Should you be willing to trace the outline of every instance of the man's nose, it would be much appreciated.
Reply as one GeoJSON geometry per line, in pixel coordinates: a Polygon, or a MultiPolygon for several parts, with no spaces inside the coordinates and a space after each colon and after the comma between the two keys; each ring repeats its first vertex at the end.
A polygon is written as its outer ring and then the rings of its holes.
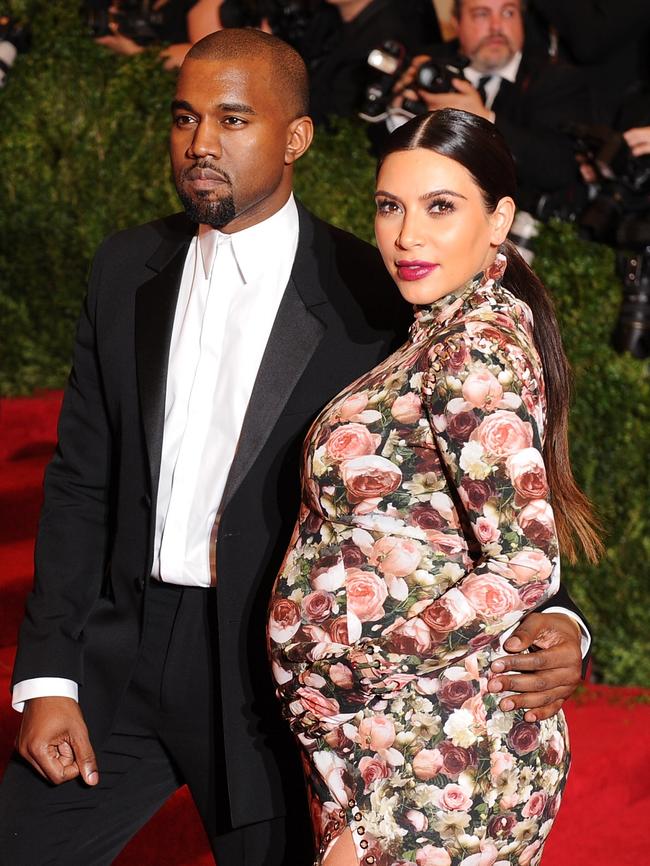
{"type": "Polygon", "coordinates": [[[197,126],[188,149],[188,156],[198,158],[209,156],[220,158],[222,151],[220,139],[217,129],[212,125],[203,119],[197,126]]]}

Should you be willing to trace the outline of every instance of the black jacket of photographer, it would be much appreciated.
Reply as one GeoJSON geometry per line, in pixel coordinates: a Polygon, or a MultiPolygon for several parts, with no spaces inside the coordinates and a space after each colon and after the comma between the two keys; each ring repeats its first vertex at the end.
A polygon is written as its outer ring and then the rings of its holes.
{"type": "MultiPolygon", "coordinates": [[[[571,138],[563,132],[564,125],[570,122],[588,123],[592,120],[589,93],[582,73],[574,67],[563,62],[553,62],[525,48],[514,83],[503,79],[491,108],[495,115],[495,124],[505,137],[517,164],[519,190],[518,205],[526,209],[535,209],[535,203],[544,194],[559,193],[580,181],[571,138]]],[[[457,57],[460,49],[457,40],[428,49],[428,53],[437,58],[457,57]]]]}
{"type": "Polygon", "coordinates": [[[424,47],[423,34],[427,44],[439,37],[437,20],[430,7],[417,0],[374,0],[350,22],[343,22],[335,7],[325,5],[314,17],[304,40],[303,55],[309,69],[311,114],[316,123],[323,123],[328,116],[350,116],[356,114],[362,102],[364,92],[372,73],[367,64],[367,57],[371,50],[387,40],[394,40],[403,44],[410,56],[417,53],[424,47]]]}

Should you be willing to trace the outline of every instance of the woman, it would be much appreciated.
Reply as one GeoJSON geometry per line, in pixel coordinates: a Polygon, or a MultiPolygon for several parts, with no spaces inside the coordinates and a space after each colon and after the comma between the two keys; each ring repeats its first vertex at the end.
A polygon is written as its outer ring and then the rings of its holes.
{"type": "Polygon", "coordinates": [[[559,545],[573,558],[576,536],[591,559],[600,548],[588,503],[571,476],[567,445],[568,370],[553,310],[543,287],[506,238],[514,214],[515,166],[503,140],[492,124],[463,111],[445,110],[415,118],[391,135],[378,167],[376,237],[383,260],[405,299],[416,306],[408,343],[334,399],[315,421],[304,446],[302,510],[271,600],[268,630],[273,673],[286,716],[302,749],[320,866],[406,866],[493,866],[537,864],[560,802],[570,760],[564,715],[541,721],[526,721],[522,711],[503,713],[487,689],[488,672],[507,630],[556,590],[559,580],[559,545]]]}

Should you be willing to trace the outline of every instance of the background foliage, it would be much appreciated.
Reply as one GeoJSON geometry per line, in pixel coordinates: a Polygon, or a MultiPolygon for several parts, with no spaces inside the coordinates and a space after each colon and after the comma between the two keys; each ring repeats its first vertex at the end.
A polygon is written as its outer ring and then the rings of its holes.
{"type": "MultiPolygon", "coordinates": [[[[63,385],[69,362],[74,325],[92,252],[104,234],[179,209],[168,171],[167,134],[174,76],[162,70],[154,50],[132,59],[118,58],[97,46],[84,34],[76,2],[61,0],[14,0],[3,7],[33,22],[32,51],[19,57],[0,96],[1,136],[0,151],[0,394],[14,394],[63,385]]],[[[577,476],[601,512],[608,552],[599,567],[565,566],[563,577],[593,625],[596,672],[605,682],[650,685],[650,607],[648,603],[650,546],[647,511],[650,432],[650,387],[647,364],[614,354],[607,341],[622,297],[610,250],[578,240],[570,225],[547,226],[539,240],[535,267],[555,295],[566,345],[575,371],[575,398],[572,420],[573,457],[577,476]]],[[[299,165],[295,186],[301,199],[322,217],[369,239],[372,233],[372,187],[374,170],[362,128],[341,124],[318,135],[316,144],[299,165]]]]}

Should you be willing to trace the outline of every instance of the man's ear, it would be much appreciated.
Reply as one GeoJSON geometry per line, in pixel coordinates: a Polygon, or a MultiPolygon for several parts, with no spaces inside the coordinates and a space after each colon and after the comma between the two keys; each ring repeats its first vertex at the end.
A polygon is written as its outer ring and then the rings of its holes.
{"type": "Polygon", "coordinates": [[[314,132],[313,121],[309,116],[303,116],[292,121],[288,128],[288,133],[287,144],[285,152],[285,164],[292,164],[302,156],[308,149],[313,139],[314,132]]]}
{"type": "Polygon", "coordinates": [[[491,243],[495,246],[499,246],[505,241],[515,216],[516,208],[514,201],[509,195],[500,199],[494,211],[490,216],[490,220],[492,229],[491,243]]]}

